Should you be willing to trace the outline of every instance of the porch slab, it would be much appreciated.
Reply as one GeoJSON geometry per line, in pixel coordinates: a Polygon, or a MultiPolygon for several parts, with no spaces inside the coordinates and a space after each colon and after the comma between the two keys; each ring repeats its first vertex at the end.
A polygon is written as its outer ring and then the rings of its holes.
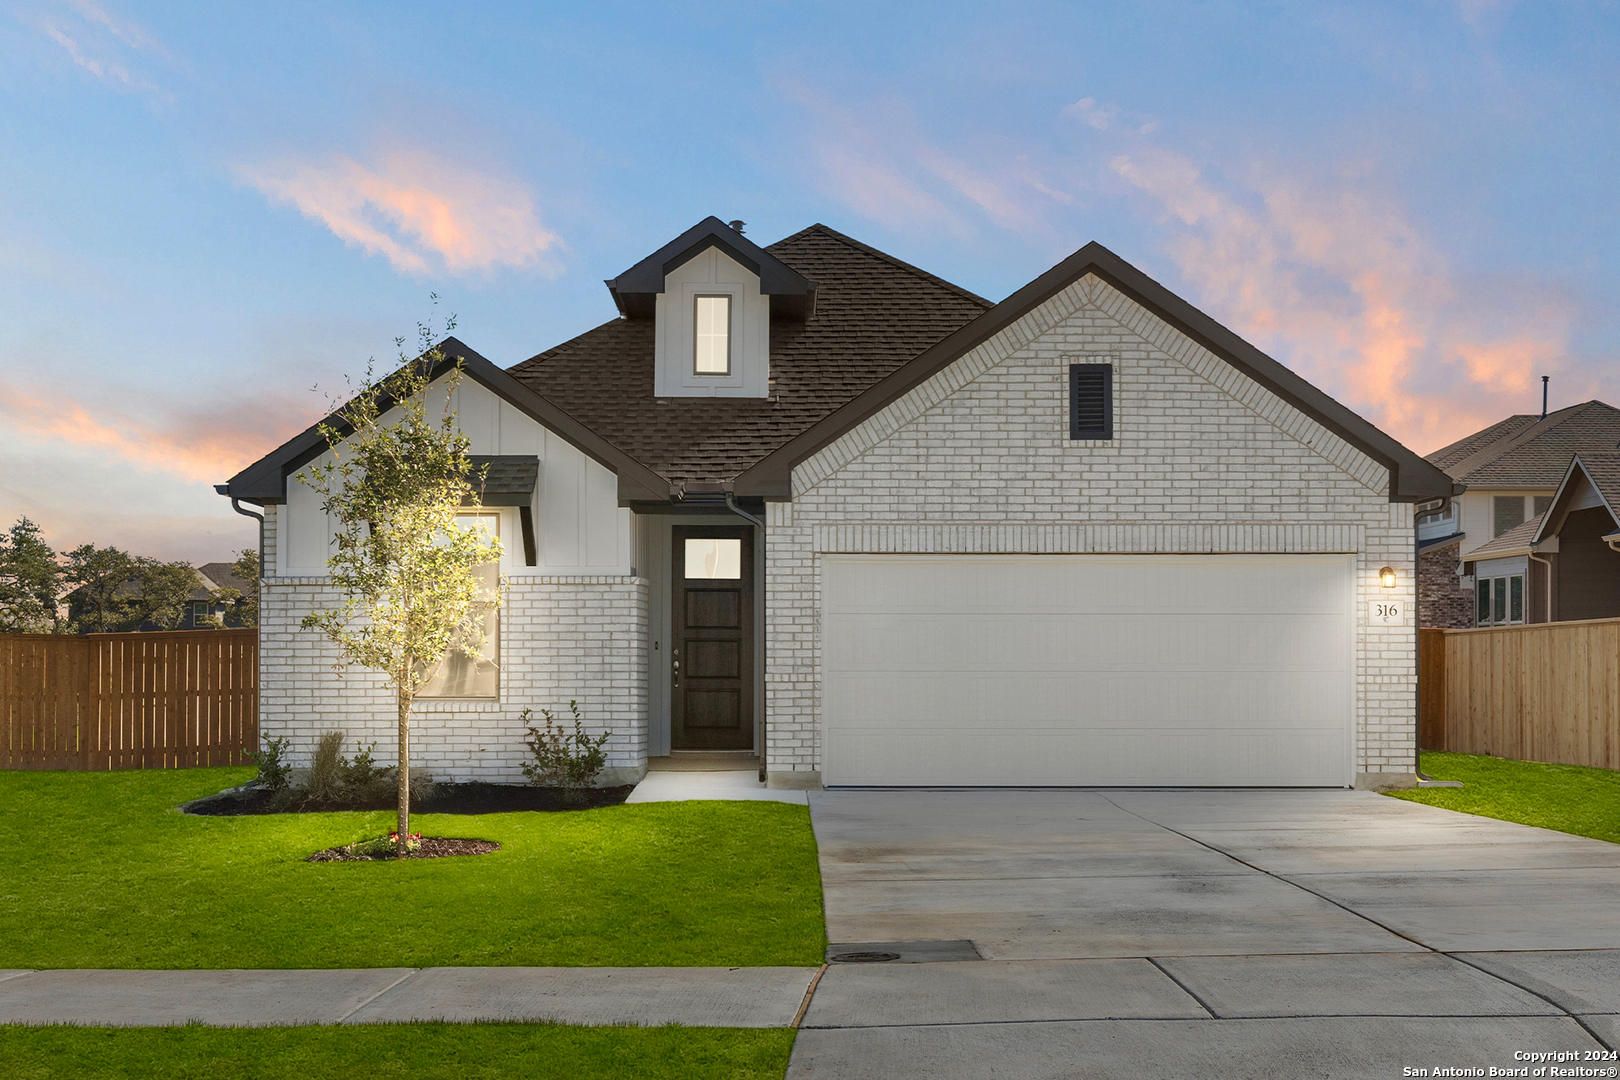
{"type": "Polygon", "coordinates": [[[700,771],[690,770],[650,771],[625,801],[633,803],[704,800],[764,800],[808,805],[808,792],[765,788],[758,780],[756,771],[729,770],[725,771],[700,771]]]}

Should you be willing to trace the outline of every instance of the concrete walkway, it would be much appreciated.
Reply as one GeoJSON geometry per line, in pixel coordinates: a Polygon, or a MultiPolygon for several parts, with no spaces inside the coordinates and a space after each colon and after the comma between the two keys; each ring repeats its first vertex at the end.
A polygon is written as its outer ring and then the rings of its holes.
{"type": "MultiPolygon", "coordinates": [[[[831,966],[819,983],[795,1047],[789,1080],[835,1077],[1297,1076],[1361,1078],[1402,1075],[1403,1067],[1520,1067],[1516,1052],[1606,1051],[1620,1045],[1620,846],[1348,791],[836,791],[811,794],[834,952],[871,942],[970,941],[984,961],[831,966]]],[[[1563,1062],[1607,1069],[1615,1061],[1563,1062]]]]}
{"type": "Polygon", "coordinates": [[[271,1026],[312,1024],[492,1020],[603,1025],[613,1024],[742,1027],[785,1027],[793,1023],[817,968],[504,968],[164,971],[102,970],[0,971],[0,1023],[165,1026],[197,1022],[217,1026],[271,1026]]]}

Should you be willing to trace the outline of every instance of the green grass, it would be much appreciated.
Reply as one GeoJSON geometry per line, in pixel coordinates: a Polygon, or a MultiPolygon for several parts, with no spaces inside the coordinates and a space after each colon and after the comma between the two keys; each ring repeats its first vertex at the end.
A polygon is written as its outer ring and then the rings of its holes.
{"type": "Polygon", "coordinates": [[[591,1027],[489,1023],[331,1026],[276,1028],[112,1028],[0,1026],[0,1074],[12,1080],[77,1080],[81,1078],[149,1080],[344,1080],[361,1075],[371,1080],[486,1080],[614,1077],[626,1080],[779,1080],[784,1075],[795,1032],[788,1029],[742,1029],[591,1027]]]}
{"type": "Polygon", "coordinates": [[[1612,842],[1620,843],[1620,772],[1597,768],[1549,764],[1453,753],[1425,752],[1421,754],[1422,771],[1437,779],[1464,781],[1464,788],[1430,788],[1390,793],[1391,797],[1612,842]]]}
{"type": "Polygon", "coordinates": [[[825,945],[820,878],[807,807],[773,802],[654,803],[566,813],[416,816],[412,831],[498,841],[504,850],[484,856],[393,862],[305,863],[302,858],[317,850],[375,835],[393,822],[386,811],[212,818],[180,814],[178,804],[250,779],[252,770],[229,768],[110,773],[0,771],[0,968],[323,968],[444,965],[735,966],[821,963],[825,945]]]}

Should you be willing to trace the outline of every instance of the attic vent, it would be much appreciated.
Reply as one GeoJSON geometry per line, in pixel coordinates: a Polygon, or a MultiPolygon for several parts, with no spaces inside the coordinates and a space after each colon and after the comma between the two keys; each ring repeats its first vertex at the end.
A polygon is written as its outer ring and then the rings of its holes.
{"type": "Polygon", "coordinates": [[[1112,364],[1072,364],[1070,368],[1070,439],[1112,439],[1112,364]]]}

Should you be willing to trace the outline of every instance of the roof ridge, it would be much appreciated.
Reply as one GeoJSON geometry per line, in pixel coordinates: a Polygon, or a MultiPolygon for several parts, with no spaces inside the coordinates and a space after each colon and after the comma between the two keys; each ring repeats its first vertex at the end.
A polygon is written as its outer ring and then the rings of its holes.
{"type": "MultiPolygon", "coordinates": [[[[1529,441],[1555,429],[1597,404],[1605,404],[1595,398],[1548,413],[1529,426],[1503,436],[1459,461],[1445,471],[1459,482],[1474,471],[1529,441]]],[[[1533,414],[1513,414],[1529,416],[1533,414]]]]}
{"type": "Polygon", "coordinates": [[[848,246],[886,262],[921,279],[949,290],[965,298],[988,308],[995,306],[994,302],[899,258],[831,228],[823,223],[818,222],[766,246],[766,251],[812,232],[819,231],[848,246]]]}

